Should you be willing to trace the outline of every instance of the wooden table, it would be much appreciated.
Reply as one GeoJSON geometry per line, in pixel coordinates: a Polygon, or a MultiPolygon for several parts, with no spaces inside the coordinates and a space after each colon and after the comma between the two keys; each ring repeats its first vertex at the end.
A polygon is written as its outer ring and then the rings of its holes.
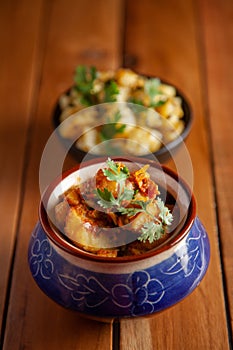
{"type": "MultiPolygon", "coordinates": [[[[233,307],[233,225],[232,221],[233,159],[232,135],[233,47],[233,0],[142,0],[95,0],[20,0],[2,0],[0,4],[0,133],[0,159],[1,163],[0,188],[1,239],[0,248],[0,291],[1,345],[4,350],[81,349],[119,349],[123,350],[178,349],[232,349],[233,307]],[[130,67],[142,73],[156,75],[180,87],[188,97],[192,105],[195,119],[191,134],[186,144],[191,157],[194,174],[194,190],[198,205],[198,213],[209,234],[211,246],[211,261],[207,274],[198,288],[187,298],[174,307],[148,319],[122,320],[119,324],[105,323],[84,319],[52,302],[41,292],[32,279],[27,264],[27,250],[29,238],[38,218],[37,210],[40,198],[38,175],[40,159],[47,140],[52,131],[51,115],[54,104],[59,94],[72,84],[74,68],[81,63],[96,66],[100,69],[113,68],[121,66],[130,67]]],[[[70,158],[70,165],[75,163],[70,158]]]]}

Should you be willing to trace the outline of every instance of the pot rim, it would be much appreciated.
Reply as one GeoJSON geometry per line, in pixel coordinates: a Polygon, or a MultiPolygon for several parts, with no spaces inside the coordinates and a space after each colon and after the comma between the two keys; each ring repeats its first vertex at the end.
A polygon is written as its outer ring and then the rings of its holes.
{"type": "Polygon", "coordinates": [[[186,181],[175,172],[166,166],[156,161],[144,158],[129,156],[131,157],[110,157],[115,161],[119,161],[121,162],[126,161],[144,164],[148,164],[152,167],[162,169],[167,174],[177,181],[187,193],[190,199],[188,210],[188,214],[179,232],[172,237],[165,241],[160,245],[152,250],[140,255],[136,255],[119,257],[104,257],[93,254],[83,250],[69,242],[69,241],[65,239],[51,227],[46,210],[47,203],[53,191],[58,184],[67,177],[74,172],[85,167],[96,164],[101,163],[106,161],[108,157],[102,157],[96,158],[83,162],[64,172],[53,181],[47,188],[42,196],[39,206],[39,220],[46,235],[57,247],[74,256],[91,261],[96,261],[104,263],[108,262],[115,263],[123,263],[137,261],[152,257],[161,253],[167,251],[175,246],[186,236],[187,236],[192,226],[196,216],[196,201],[193,193],[186,181]]]}

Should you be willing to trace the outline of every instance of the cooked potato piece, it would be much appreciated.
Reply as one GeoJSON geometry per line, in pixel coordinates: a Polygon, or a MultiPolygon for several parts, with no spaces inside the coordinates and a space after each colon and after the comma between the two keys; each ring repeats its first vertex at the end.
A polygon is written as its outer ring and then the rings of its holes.
{"type": "Polygon", "coordinates": [[[164,104],[158,107],[157,106],[157,111],[163,116],[167,118],[172,115],[175,115],[179,117],[180,119],[183,115],[183,111],[181,106],[181,102],[180,98],[169,98],[164,104]]]}
{"type": "Polygon", "coordinates": [[[130,99],[131,97],[132,101],[135,101],[136,104],[137,102],[138,101],[142,101],[140,102],[144,105],[142,106],[148,107],[150,103],[150,99],[148,95],[146,95],[144,89],[138,89],[131,91],[130,99]]]}
{"type": "MultiPolygon", "coordinates": [[[[177,115],[173,114],[167,119],[168,128],[172,131],[170,132],[178,131],[179,123],[180,123],[180,119],[177,115]]],[[[177,135],[178,137],[178,132],[177,135]]]]}
{"type": "Polygon", "coordinates": [[[97,255],[99,256],[106,257],[117,257],[118,251],[117,249],[101,249],[97,251],[97,255]]]}
{"type": "MultiPolygon", "coordinates": [[[[80,109],[81,111],[83,107],[82,105],[78,105],[76,106],[67,106],[62,112],[60,116],[60,121],[62,122],[72,115],[73,114],[80,111],[80,109]]],[[[63,135],[61,136],[66,137],[68,136],[64,136],[63,135]]],[[[61,123],[60,127],[62,125],[61,123]]],[[[61,130],[60,133],[62,130],[61,128],[61,130]]]]}
{"type": "Polygon", "coordinates": [[[113,70],[109,70],[107,71],[101,71],[97,72],[97,79],[98,79],[103,82],[106,82],[113,79],[115,75],[115,72],[113,70]]]}
{"type": "Polygon", "coordinates": [[[150,178],[150,176],[147,172],[148,165],[147,165],[132,173],[132,176],[137,186],[140,191],[139,192],[135,194],[134,198],[138,200],[139,196],[143,193],[144,199],[139,199],[142,200],[147,201],[148,199],[152,199],[156,197],[160,193],[158,189],[158,185],[153,182],[150,178]]]}
{"type": "Polygon", "coordinates": [[[88,130],[89,130],[91,126],[95,125],[96,119],[95,120],[96,114],[96,112],[92,110],[87,113],[87,111],[83,111],[78,114],[70,115],[77,112],[76,108],[72,107],[73,112],[69,115],[66,116],[71,118],[67,120],[59,125],[59,131],[61,136],[65,138],[73,140],[74,139],[78,137],[88,130]]]}
{"type": "Polygon", "coordinates": [[[160,239],[153,242],[154,243],[149,243],[149,241],[144,242],[143,245],[137,240],[133,242],[128,246],[126,251],[125,254],[128,255],[139,255],[144,253],[147,251],[155,248],[162,243],[168,238],[169,234],[167,233],[165,233],[160,239]]]}
{"type": "Polygon", "coordinates": [[[69,211],[67,216],[64,230],[67,237],[71,239],[75,244],[87,250],[88,250],[88,246],[89,247],[95,250],[108,246],[108,242],[107,235],[95,232],[95,227],[98,232],[98,220],[97,223],[87,218],[85,211],[81,213],[73,206],[69,211]]]}
{"type": "Polygon", "coordinates": [[[76,145],[79,148],[87,152],[89,151],[96,146],[98,137],[98,133],[96,129],[89,129],[87,126],[83,131],[83,133],[81,137],[77,140],[76,145]],[[87,131],[84,130],[86,129],[87,131]]]}
{"type": "Polygon", "coordinates": [[[184,129],[184,125],[183,121],[180,120],[176,125],[176,127],[171,130],[171,129],[167,132],[165,132],[164,137],[167,143],[168,142],[173,141],[175,139],[181,134],[184,129]]]}
{"type": "Polygon", "coordinates": [[[163,116],[167,118],[174,112],[174,105],[170,99],[168,99],[165,103],[158,107],[157,106],[157,111],[163,116]]]}
{"type": "Polygon", "coordinates": [[[161,146],[161,134],[159,131],[155,130],[146,129],[146,128],[135,127],[129,138],[126,141],[125,150],[132,154],[142,155],[147,153],[154,152],[160,148],[161,146]]]}
{"type": "MultiPolygon", "coordinates": [[[[140,232],[140,231],[144,224],[149,222],[151,221],[151,217],[149,214],[142,212],[144,213],[140,213],[135,216],[131,218],[130,217],[129,225],[128,229],[140,232]]],[[[159,210],[155,202],[153,201],[147,205],[147,210],[151,215],[155,217],[159,214],[159,210]]]]}
{"type": "Polygon", "coordinates": [[[172,86],[167,84],[160,84],[159,89],[158,87],[159,92],[169,97],[174,97],[176,95],[176,91],[175,87],[172,86]]]}
{"type": "Polygon", "coordinates": [[[59,103],[62,110],[68,107],[70,102],[70,96],[66,95],[67,94],[62,94],[59,99],[59,103]]]}
{"type": "Polygon", "coordinates": [[[125,127],[124,131],[120,133],[115,135],[115,137],[128,138],[130,133],[132,132],[137,124],[137,122],[134,114],[127,105],[123,104],[118,107],[121,114],[121,116],[119,122],[122,126],[123,123],[125,126],[125,127]]]}
{"type": "Polygon", "coordinates": [[[93,84],[93,87],[91,91],[92,94],[97,94],[101,91],[103,90],[104,86],[104,82],[97,79],[96,79],[93,84]]]}
{"type": "Polygon", "coordinates": [[[95,177],[96,184],[95,182],[95,184],[97,189],[100,189],[102,192],[105,189],[112,193],[113,195],[113,196],[117,197],[118,193],[118,185],[116,181],[109,181],[104,174],[102,170],[103,169],[99,169],[95,177]]]}
{"type": "Polygon", "coordinates": [[[119,92],[116,97],[116,102],[124,102],[128,100],[130,93],[130,88],[128,87],[119,87],[118,90],[119,92]]]}
{"type": "Polygon", "coordinates": [[[65,192],[64,197],[65,195],[65,200],[66,200],[68,204],[72,206],[79,205],[80,201],[80,196],[75,187],[71,188],[67,191],[65,192]]]}
{"type": "Polygon", "coordinates": [[[143,85],[143,81],[142,78],[140,78],[138,74],[129,69],[119,69],[116,73],[116,74],[115,78],[119,85],[133,88],[140,87],[143,85]]]}
{"type": "Polygon", "coordinates": [[[152,109],[148,109],[148,111],[146,113],[146,124],[148,127],[155,128],[160,128],[162,124],[162,119],[159,113],[155,111],[152,109]]]}
{"type": "Polygon", "coordinates": [[[175,97],[173,98],[174,110],[174,114],[178,116],[180,117],[178,118],[182,118],[184,114],[184,112],[182,108],[182,101],[180,97],[175,97]]]}
{"type": "Polygon", "coordinates": [[[58,224],[58,228],[61,229],[64,227],[66,218],[67,215],[70,207],[67,201],[65,200],[61,201],[63,202],[58,203],[55,207],[55,215],[56,223],[58,224]]]}

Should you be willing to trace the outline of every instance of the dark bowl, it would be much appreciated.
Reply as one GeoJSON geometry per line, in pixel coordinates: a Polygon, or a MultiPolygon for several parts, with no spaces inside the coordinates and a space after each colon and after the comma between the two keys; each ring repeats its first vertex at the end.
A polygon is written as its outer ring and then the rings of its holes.
{"type": "MultiPolygon", "coordinates": [[[[175,86],[166,81],[162,80],[161,79],[161,83],[168,84],[176,88],[176,96],[181,98],[182,102],[182,107],[184,114],[182,120],[184,123],[184,128],[182,132],[178,137],[164,145],[160,149],[153,153],[146,154],[140,155],[135,155],[136,157],[151,159],[159,161],[160,163],[164,163],[171,159],[184,142],[189,134],[192,126],[193,119],[193,115],[191,107],[185,95],[175,86]]],[[[70,141],[63,137],[59,134],[60,116],[62,111],[59,104],[59,101],[57,101],[53,113],[52,118],[53,126],[56,131],[58,137],[61,142],[77,162],[81,162],[87,155],[87,152],[84,151],[76,146],[74,142],[70,147],[70,141]]],[[[92,159],[104,156],[104,154],[94,154],[89,151],[87,159],[92,159]]],[[[71,89],[71,88],[64,93],[68,95],[71,89]]],[[[119,156],[123,156],[126,154],[116,154],[119,156]]]]}

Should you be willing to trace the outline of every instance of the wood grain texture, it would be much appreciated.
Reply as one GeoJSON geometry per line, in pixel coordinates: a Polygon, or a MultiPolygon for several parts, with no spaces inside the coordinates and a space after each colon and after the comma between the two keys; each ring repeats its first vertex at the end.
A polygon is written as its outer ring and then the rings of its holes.
{"type": "MultiPolygon", "coordinates": [[[[33,281],[27,265],[27,249],[30,235],[37,221],[37,214],[40,197],[38,182],[38,177],[41,153],[52,130],[51,124],[52,112],[56,100],[60,93],[72,84],[73,71],[76,65],[82,63],[100,65],[113,68],[120,64],[119,60],[121,24],[121,13],[122,5],[121,1],[99,1],[95,3],[91,1],[78,1],[73,0],[65,1],[60,1],[51,2],[44,1],[41,26],[43,36],[39,39],[40,53],[43,57],[39,77],[33,83],[37,85],[38,93],[35,99],[35,113],[30,135],[30,149],[27,155],[28,164],[26,169],[24,181],[24,196],[16,250],[10,301],[5,335],[4,350],[31,349],[35,350],[48,349],[96,349],[110,349],[112,345],[112,338],[111,325],[83,319],[73,313],[63,309],[43,295],[33,281]]],[[[34,59],[37,64],[38,55],[34,59]]],[[[35,7],[33,2],[31,9],[35,7]]]]}
{"type": "Polygon", "coordinates": [[[150,319],[141,321],[124,320],[121,325],[121,350],[144,349],[143,345],[139,346],[145,342],[144,333],[150,334],[148,343],[152,345],[148,348],[165,349],[186,349],[188,344],[188,349],[228,349],[228,342],[226,328],[226,316],[217,236],[211,164],[207,133],[207,123],[205,90],[202,85],[203,75],[200,62],[204,54],[198,40],[199,16],[195,1],[170,1],[156,2],[149,0],[141,2],[136,2],[128,0],[127,16],[126,58],[132,57],[133,67],[139,71],[148,74],[157,75],[181,88],[185,92],[192,104],[195,120],[191,134],[187,142],[187,146],[191,156],[194,175],[194,190],[198,205],[198,214],[203,222],[210,236],[211,248],[211,260],[208,272],[201,284],[192,294],[178,305],[150,319]],[[134,328],[143,330],[135,332],[134,328]]]}
{"type": "Polygon", "coordinates": [[[20,2],[13,1],[1,2],[0,9],[0,45],[1,49],[0,60],[0,158],[1,165],[0,186],[0,205],[1,227],[0,262],[0,323],[2,323],[3,309],[6,301],[7,285],[9,277],[11,265],[11,260],[14,253],[14,247],[17,231],[17,226],[20,210],[22,187],[22,176],[24,169],[24,154],[27,141],[27,135],[30,123],[30,119],[34,101],[33,94],[33,80],[36,74],[35,58],[36,46],[39,33],[40,17],[42,1],[36,1],[33,8],[28,7],[29,1],[24,0],[20,2]],[[24,44],[26,39],[27,45],[24,44]]]}
{"type": "MultiPolygon", "coordinates": [[[[40,168],[40,159],[45,145],[52,131],[51,114],[58,96],[71,85],[75,66],[79,64],[95,65],[100,69],[115,68],[123,63],[145,74],[158,75],[176,85],[184,91],[191,103],[195,117],[192,131],[186,144],[191,157],[194,177],[194,190],[198,205],[198,213],[208,232],[211,245],[211,260],[208,272],[198,288],[187,298],[177,305],[150,318],[120,321],[120,350],[229,349],[223,284],[219,248],[222,250],[231,320],[233,315],[232,254],[232,213],[231,209],[232,167],[232,123],[228,122],[231,108],[232,74],[232,1],[188,0],[141,1],[125,0],[32,0],[10,0],[0,2],[0,99],[0,158],[1,162],[0,191],[1,236],[0,253],[0,321],[7,315],[3,325],[4,337],[3,350],[79,349],[98,350],[112,349],[112,325],[84,319],[72,312],[62,308],[50,300],[38,289],[29,272],[27,261],[27,250],[30,235],[38,219],[37,210],[40,198],[38,173],[40,168]],[[216,204],[218,208],[220,231],[218,231],[216,216],[216,204]],[[10,270],[12,260],[14,264],[11,281],[10,270]],[[6,297],[7,288],[11,288],[8,301],[6,297]],[[124,23],[124,5],[128,14],[124,23]],[[221,240],[220,248],[218,242],[218,232],[221,240]],[[4,307],[8,312],[3,315],[4,307]]],[[[168,165],[177,170],[177,165],[183,163],[184,149],[168,165]]],[[[188,182],[193,182],[186,163],[178,169],[188,182]]],[[[69,156],[64,167],[71,167],[75,163],[69,156]]]]}
{"type": "Polygon", "coordinates": [[[233,70],[232,66],[233,54],[233,5],[232,1],[228,0],[220,2],[215,0],[202,2],[199,5],[202,17],[203,45],[205,52],[205,60],[203,64],[206,70],[206,84],[208,100],[208,110],[212,137],[211,138],[213,153],[216,184],[217,192],[216,190],[220,229],[220,239],[222,248],[225,277],[226,275],[228,299],[230,307],[231,327],[233,332],[233,253],[232,255],[233,247],[233,212],[232,208],[233,170],[233,143],[232,139],[233,131],[233,125],[231,113],[232,105],[233,77],[233,70]]]}

